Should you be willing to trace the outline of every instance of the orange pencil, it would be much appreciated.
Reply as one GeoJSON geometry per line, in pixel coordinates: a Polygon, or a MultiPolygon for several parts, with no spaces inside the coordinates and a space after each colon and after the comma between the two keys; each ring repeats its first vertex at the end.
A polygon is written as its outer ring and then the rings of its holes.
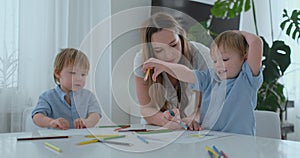
{"type": "Polygon", "coordinates": [[[148,68],[145,75],[144,80],[145,81],[147,81],[148,77],[150,74],[150,72],[151,68],[148,68]]]}

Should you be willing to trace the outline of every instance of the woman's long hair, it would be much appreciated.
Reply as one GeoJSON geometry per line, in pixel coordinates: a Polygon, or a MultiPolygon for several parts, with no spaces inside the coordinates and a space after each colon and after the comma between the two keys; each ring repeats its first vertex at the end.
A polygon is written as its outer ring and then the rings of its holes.
{"type": "MultiPolygon", "coordinates": [[[[164,29],[172,31],[179,36],[182,48],[182,53],[183,57],[182,58],[184,62],[183,64],[188,65],[192,65],[192,56],[191,49],[190,45],[187,40],[185,31],[179,23],[171,15],[161,12],[152,15],[149,20],[145,22],[141,30],[141,35],[143,46],[143,51],[144,61],[152,57],[155,57],[153,51],[151,43],[151,38],[153,34],[158,32],[164,29]]],[[[175,106],[170,104],[172,103],[167,102],[165,98],[165,93],[163,85],[165,84],[161,73],[157,78],[155,84],[151,77],[148,78],[149,94],[151,98],[151,104],[156,106],[159,111],[164,111],[170,108],[170,106],[175,106]]],[[[187,85],[180,83],[179,89],[182,95],[186,95],[185,92],[187,85]]],[[[180,107],[179,106],[179,110],[184,114],[184,110],[188,103],[184,103],[187,104],[180,107]]],[[[154,73],[150,70],[150,76],[154,73]]],[[[178,102],[180,102],[180,96],[179,96],[178,102]]],[[[181,95],[178,92],[177,95],[181,95]]]]}

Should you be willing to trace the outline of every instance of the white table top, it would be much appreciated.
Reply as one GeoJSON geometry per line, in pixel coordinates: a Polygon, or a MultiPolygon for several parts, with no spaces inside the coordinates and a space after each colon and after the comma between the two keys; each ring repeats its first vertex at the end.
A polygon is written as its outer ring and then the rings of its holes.
{"type": "Polygon", "coordinates": [[[177,158],[194,157],[210,158],[210,156],[204,148],[206,145],[211,147],[214,145],[225,152],[229,158],[241,157],[246,158],[292,158],[299,157],[300,153],[300,142],[248,136],[217,132],[209,132],[210,136],[204,136],[202,135],[208,131],[202,131],[198,132],[194,131],[178,131],[156,134],[140,134],[150,142],[147,144],[135,138],[136,134],[130,133],[118,133],[121,134],[125,134],[126,138],[119,138],[110,141],[130,142],[133,146],[112,145],[110,144],[96,143],[85,145],[76,145],[78,143],[92,138],[85,138],[84,135],[91,134],[112,134],[114,128],[93,128],[91,129],[75,129],[63,131],[53,130],[42,130],[37,132],[21,133],[10,133],[0,134],[0,152],[1,158],[29,158],[38,157],[49,158],[54,157],[75,158],[79,157],[92,158],[98,157],[113,158],[128,158],[126,157],[135,158],[135,157],[142,158],[167,157],[177,158]],[[70,138],[62,139],[35,140],[25,141],[17,141],[17,138],[37,136],[38,135],[42,136],[61,135],[70,135],[70,138]],[[56,152],[44,146],[45,141],[58,146],[63,152],[56,152]],[[192,137],[191,134],[200,134],[201,137],[192,137]]]}

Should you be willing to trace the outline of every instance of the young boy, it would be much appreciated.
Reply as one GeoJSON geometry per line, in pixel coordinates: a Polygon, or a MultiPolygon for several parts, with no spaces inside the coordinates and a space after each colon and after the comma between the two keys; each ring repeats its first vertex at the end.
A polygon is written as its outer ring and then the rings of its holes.
{"type": "Polygon", "coordinates": [[[164,62],[153,58],[145,62],[143,66],[144,72],[148,68],[154,68],[153,80],[155,81],[157,75],[164,71],[181,80],[189,83],[189,87],[194,90],[201,91],[203,94],[200,112],[200,123],[202,128],[218,131],[251,135],[255,135],[255,125],[254,110],[256,106],[257,98],[257,92],[262,83],[262,73],[261,68],[262,62],[262,41],[258,36],[244,31],[225,31],[216,38],[211,46],[211,55],[214,65],[213,71],[209,70],[205,71],[191,70],[182,65],[164,62]]]}
{"type": "Polygon", "coordinates": [[[69,128],[80,128],[93,127],[99,120],[101,116],[100,111],[100,107],[93,93],[88,90],[83,88],[85,85],[86,79],[89,69],[89,63],[88,59],[85,54],[80,51],[76,49],[71,48],[62,49],[56,57],[54,64],[54,79],[57,86],[54,88],[47,91],[40,95],[38,102],[35,108],[32,112],[33,121],[37,125],[41,127],[53,128],[65,130],[69,128]]]}

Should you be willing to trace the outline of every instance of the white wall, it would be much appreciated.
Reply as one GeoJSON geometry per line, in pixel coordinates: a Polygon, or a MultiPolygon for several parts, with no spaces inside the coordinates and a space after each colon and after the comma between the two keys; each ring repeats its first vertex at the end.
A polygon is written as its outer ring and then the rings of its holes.
{"type": "Polygon", "coordinates": [[[72,47],[77,47],[84,51],[88,55],[90,62],[91,67],[89,72],[88,79],[86,87],[94,92],[100,104],[102,109],[102,113],[101,124],[110,123],[110,119],[112,114],[111,103],[111,62],[111,47],[107,46],[111,40],[111,21],[107,20],[111,15],[111,0],[84,0],[86,1],[78,0],[72,0],[72,3],[70,4],[69,31],[68,35],[70,40],[69,39],[68,45],[72,47]]]}
{"type": "MultiPolygon", "coordinates": [[[[254,0],[256,13],[256,18],[258,30],[258,35],[263,36],[268,43],[271,43],[272,39],[271,33],[271,29],[270,10],[269,1],[266,1],[254,0]]],[[[248,31],[249,32],[256,33],[255,30],[254,20],[253,16],[252,7],[251,10],[247,11],[247,12],[242,14],[241,19],[240,26],[240,30],[248,31]]]]}
{"type": "MultiPolygon", "coordinates": [[[[145,6],[151,6],[151,0],[112,0],[111,3],[112,24],[112,51],[112,71],[119,71],[115,70],[115,66],[120,63],[121,57],[125,52],[134,47],[140,43],[140,37],[138,29],[132,28],[132,31],[130,27],[134,27],[141,24],[150,14],[150,12],[146,10],[142,11],[138,9],[138,7],[145,6]]],[[[112,118],[113,122],[120,124],[121,123],[139,123],[139,119],[131,115],[130,105],[121,105],[125,102],[119,102],[117,96],[113,94],[112,105],[112,118]]],[[[123,82],[121,86],[128,85],[129,89],[122,87],[118,87],[120,91],[124,91],[130,94],[131,97],[135,97],[135,89],[133,81],[133,78],[123,79],[126,72],[122,71],[123,75],[119,78],[113,76],[113,81],[112,86],[115,86],[121,82],[123,82]]],[[[133,60],[128,61],[129,66],[133,64],[133,60]]]]}

